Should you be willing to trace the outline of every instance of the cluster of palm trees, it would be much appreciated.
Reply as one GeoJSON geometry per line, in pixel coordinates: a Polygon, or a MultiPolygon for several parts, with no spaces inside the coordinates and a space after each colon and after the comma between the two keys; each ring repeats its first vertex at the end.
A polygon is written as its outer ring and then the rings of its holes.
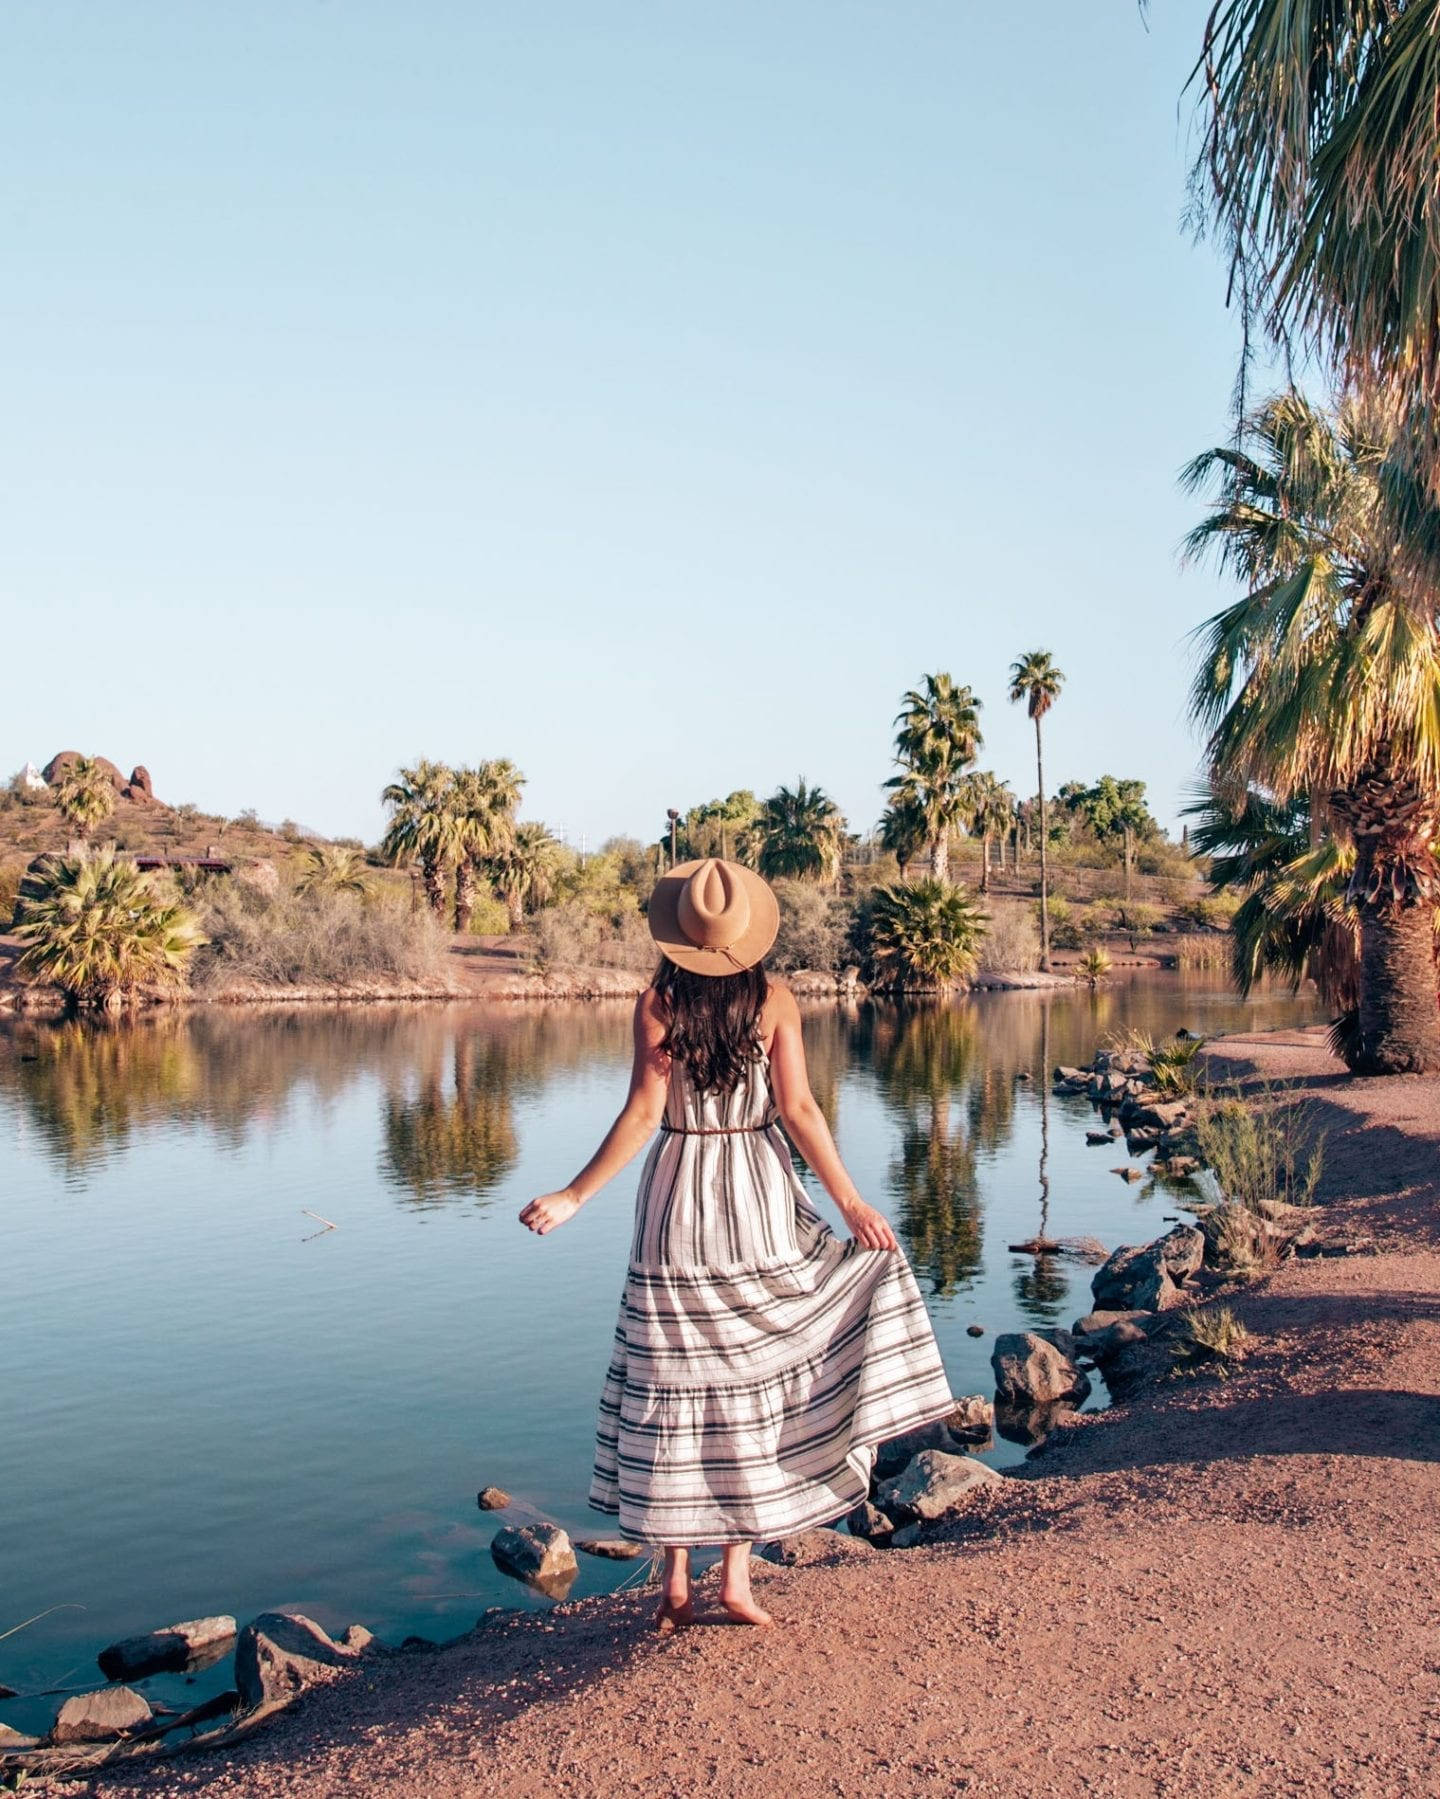
{"type": "Polygon", "coordinates": [[[1291,388],[1243,410],[1236,441],[1197,457],[1186,479],[1211,491],[1211,510],[1189,539],[1190,554],[1215,553],[1244,595],[1202,627],[1192,711],[1207,733],[1207,787],[1194,840],[1247,895],[1236,921],[1236,976],[1246,985],[1267,969],[1313,975],[1343,1010],[1335,1041],[1356,1071],[1440,1072],[1440,1015],[1436,962],[1440,813],[1440,193],[1440,76],[1434,4],[1239,1],[1213,10],[1195,80],[1206,127],[1196,184],[1230,253],[1232,283],[1248,327],[1329,372],[1336,401],[1318,405],[1291,388]]]}
{"type": "Polygon", "coordinates": [[[543,824],[519,822],[516,817],[524,778],[512,762],[498,758],[454,769],[441,762],[422,759],[411,768],[402,768],[381,794],[391,816],[380,850],[391,863],[415,865],[419,870],[427,902],[437,917],[445,913],[448,879],[454,877],[454,929],[461,934],[469,930],[479,881],[487,879],[507,909],[513,926],[521,924],[525,911],[549,899],[560,847],[543,824]]]}
{"type": "MultiPolygon", "coordinates": [[[[990,891],[991,846],[1015,832],[1022,810],[1011,788],[992,772],[974,768],[983,742],[979,716],[983,704],[968,685],[958,685],[947,672],[925,675],[919,688],[906,691],[896,720],[895,757],[901,771],[885,783],[890,798],[880,828],[880,843],[897,856],[903,882],[910,863],[923,851],[929,854],[929,880],[915,908],[939,916],[949,879],[949,848],[952,834],[965,828],[981,841],[981,892],[990,891]]],[[[1060,692],[1065,678],[1048,651],[1038,650],[1019,657],[1010,670],[1009,698],[1016,703],[1024,702],[1035,724],[1040,855],[1042,968],[1050,967],[1048,899],[1048,821],[1044,786],[1042,722],[1060,692]]]]}

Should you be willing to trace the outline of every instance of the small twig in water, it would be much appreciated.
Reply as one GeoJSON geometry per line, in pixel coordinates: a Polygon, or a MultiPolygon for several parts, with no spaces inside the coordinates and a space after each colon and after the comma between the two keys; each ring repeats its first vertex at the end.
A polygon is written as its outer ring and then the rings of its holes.
{"type": "Polygon", "coordinates": [[[302,1243],[311,1241],[329,1231],[338,1229],[337,1225],[316,1212],[308,1208],[301,1208],[303,1214],[314,1219],[322,1225],[322,1229],[301,1239],[302,1243]]]}
{"type": "Polygon", "coordinates": [[[51,1606],[16,1625],[0,1633],[0,1642],[61,1609],[74,1609],[85,1610],[85,1607],[77,1602],[63,1602],[51,1606]]]}

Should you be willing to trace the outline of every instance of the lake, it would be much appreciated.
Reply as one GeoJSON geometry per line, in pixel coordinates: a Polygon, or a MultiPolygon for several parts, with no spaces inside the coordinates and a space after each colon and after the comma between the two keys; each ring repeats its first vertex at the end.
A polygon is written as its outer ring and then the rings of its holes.
{"type": "MultiPolygon", "coordinates": [[[[0,1371],[0,1632],[52,1606],[51,1615],[0,1642],[0,1682],[21,1690],[96,1682],[95,1653],[112,1639],[209,1613],[296,1607],[335,1628],[360,1620],[388,1639],[456,1634],[489,1605],[545,1603],[495,1570],[487,1549],[499,1519],[476,1510],[476,1490],[493,1482],[578,1536],[614,1530],[585,1507],[594,1420],[624,1272],[638,1162],[569,1225],[541,1241],[515,1222],[524,1201],[570,1178],[597,1143],[624,1094],[629,1055],[628,1005],[178,1011],[122,1026],[12,1021],[0,1026],[0,1371]]],[[[1319,1017],[1315,998],[1269,992],[1241,1002],[1206,975],[1170,974],[1073,991],[977,995],[940,1008],[815,1007],[805,1021],[813,1084],[862,1193],[890,1217],[919,1274],[955,1393],[990,1392],[989,1347],[998,1330],[1069,1321],[1089,1307],[1090,1266],[1060,1256],[1037,1261],[1006,1248],[1037,1233],[1139,1242],[1158,1233],[1179,1194],[1155,1181],[1130,1186],[1111,1172],[1124,1152],[1084,1145],[1089,1105],[1049,1094],[1050,1066],[1085,1061],[1111,1032],[1275,1028],[1319,1017]]],[[[584,1558],[574,1597],[612,1586],[637,1568],[584,1558]]],[[[19,1700],[0,1708],[16,1728],[47,1724],[55,1702],[19,1700]]],[[[174,1676],[146,1683],[153,1697],[226,1685],[223,1668],[183,1690],[174,1676]]],[[[1025,1447],[1000,1441],[986,1459],[1013,1462],[1025,1447]]]]}

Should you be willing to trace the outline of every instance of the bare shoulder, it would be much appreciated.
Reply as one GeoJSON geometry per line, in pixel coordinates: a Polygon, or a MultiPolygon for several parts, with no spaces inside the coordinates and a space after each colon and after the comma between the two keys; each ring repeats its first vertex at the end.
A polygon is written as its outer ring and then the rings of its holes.
{"type": "Polygon", "coordinates": [[[762,1015],[766,1024],[771,1027],[782,1022],[789,1022],[799,1018],[799,1009],[793,992],[783,980],[768,976],[768,989],[762,1015]]]}
{"type": "Polygon", "coordinates": [[[653,986],[648,986],[636,999],[633,1020],[636,1033],[649,1037],[663,1034],[667,1026],[668,1019],[664,1001],[653,986]]]}

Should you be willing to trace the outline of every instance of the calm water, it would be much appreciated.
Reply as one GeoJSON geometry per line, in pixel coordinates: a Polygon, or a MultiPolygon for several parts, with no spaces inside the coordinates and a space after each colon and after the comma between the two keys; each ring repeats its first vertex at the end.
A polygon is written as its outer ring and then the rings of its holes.
{"type": "MultiPolygon", "coordinates": [[[[0,1681],[22,1690],[94,1678],[94,1652],[115,1637],[210,1612],[296,1607],[335,1627],[360,1619],[387,1637],[454,1634],[489,1604],[542,1603],[494,1571],[487,1549],[497,1521],[475,1510],[475,1490],[493,1481],[579,1535],[611,1527],[585,1509],[594,1415],[625,1265],[637,1164],[562,1231],[538,1241],[514,1220],[527,1197],[565,1181],[590,1153],[624,1094],[629,1007],[215,1012],[117,1028],[12,1024],[0,1028],[0,1630],[50,1606],[70,1606],[0,1644],[0,1681]]],[[[989,1391],[989,1338],[1020,1323],[1066,1322],[1088,1307],[1089,1268],[1058,1258],[1039,1265],[1006,1249],[1045,1223],[1051,1235],[1093,1234],[1109,1245],[1154,1235],[1175,1195],[1116,1179],[1116,1153],[1084,1146],[1089,1107],[1049,1096],[1047,1067],[1085,1059],[1107,1032],[1127,1023],[1161,1031],[1276,1027],[1315,1016],[1312,1002],[1275,994],[1245,1003],[1183,974],[1085,993],[985,995],[936,1010],[823,1009],[806,1021],[813,1084],[861,1190],[893,1219],[925,1289],[954,1392],[989,1391]]],[[[576,1596],[615,1583],[627,1570],[584,1559],[576,1596]]],[[[0,1718],[17,1725],[48,1718],[50,1705],[9,1701],[0,1718]]],[[[1024,1450],[1001,1442],[991,1460],[1015,1460],[1024,1450]]]]}

